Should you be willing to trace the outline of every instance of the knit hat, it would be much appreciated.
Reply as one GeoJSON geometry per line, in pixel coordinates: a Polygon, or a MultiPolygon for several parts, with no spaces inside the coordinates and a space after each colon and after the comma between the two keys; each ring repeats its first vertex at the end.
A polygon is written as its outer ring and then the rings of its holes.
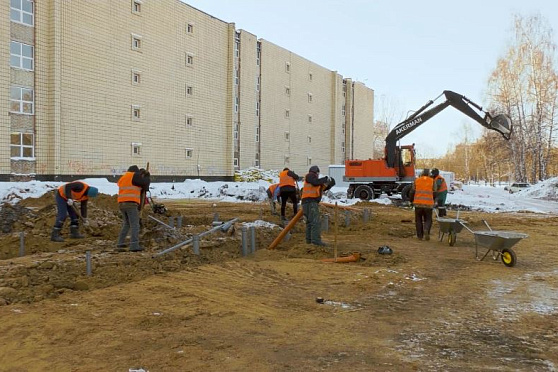
{"type": "Polygon", "coordinates": [[[87,191],[87,196],[90,197],[96,197],[98,194],[98,188],[90,186],[87,191]]]}

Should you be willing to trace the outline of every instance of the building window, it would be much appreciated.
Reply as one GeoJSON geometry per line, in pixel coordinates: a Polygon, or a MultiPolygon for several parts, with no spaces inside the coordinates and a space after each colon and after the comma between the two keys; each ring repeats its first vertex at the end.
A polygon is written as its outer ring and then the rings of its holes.
{"type": "Polygon", "coordinates": [[[285,110],[285,118],[288,118],[286,119],[290,118],[290,110],[285,110]]]}
{"type": "Polygon", "coordinates": [[[285,141],[290,141],[290,132],[286,131],[284,134],[285,141]]]}
{"type": "Polygon", "coordinates": [[[312,159],[311,157],[307,157],[307,165],[310,166],[312,165],[312,159]]]}
{"type": "Polygon", "coordinates": [[[188,96],[192,96],[193,94],[193,87],[191,86],[186,86],[186,95],[188,96]]]}
{"type": "Polygon", "coordinates": [[[138,105],[132,105],[132,120],[137,121],[139,121],[141,118],[141,107],[138,105]]]}
{"type": "Polygon", "coordinates": [[[186,27],[186,30],[188,34],[193,34],[194,32],[194,24],[190,23],[188,23],[186,27]]]}
{"type": "Polygon", "coordinates": [[[11,137],[10,146],[11,158],[25,158],[27,159],[34,158],[34,133],[30,133],[12,132],[11,137]]]}
{"type": "Polygon", "coordinates": [[[239,109],[239,97],[235,97],[235,108],[234,106],[235,113],[238,113],[239,109]]]}
{"type": "Polygon", "coordinates": [[[256,103],[256,116],[259,117],[260,111],[260,103],[258,100],[256,103]]]}
{"type": "Polygon", "coordinates": [[[132,34],[131,37],[132,44],[131,46],[132,50],[141,51],[142,45],[142,37],[138,35],[134,34],[132,34]]]}
{"type": "Polygon", "coordinates": [[[132,0],[132,13],[136,14],[140,14],[141,12],[142,1],[140,0],[132,0]]]}
{"type": "Polygon", "coordinates": [[[255,157],[254,165],[255,167],[259,167],[260,165],[260,156],[259,152],[256,152],[255,157]]]}
{"type": "Polygon", "coordinates": [[[256,91],[258,91],[259,93],[260,89],[260,76],[257,76],[256,79],[256,91]]]}
{"type": "Polygon", "coordinates": [[[142,143],[131,143],[131,148],[132,156],[141,156],[141,151],[142,143]]]}
{"type": "Polygon", "coordinates": [[[186,148],[185,151],[185,155],[186,159],[190,159],[193,158],[193,149],[191,148],[186,148]]]}
{"type": "Polygon", "coordinates": [[[194,62],[194,58],[193,54],[187,53],[186,56],[186,65],[189,66],[193,66],[194,62]]]}
{"type": "Polygon", "coordinates": [[[346,126],[344,121],[342,124],[342,134],[345,134],[345,126],[346,126]]]}
{"type": "Polygon", "coordinates": [[[342,153],[345,153],[345,142],[342,142],[341,145],[341,149],[342,153]]]}
{"type": "Polygon", "coordinates": [[[239,138],[239,125],[236,121],[234,124],[234,140],[238,140],[239,138]]]}
{"type": "Polygon", "coordinates": [[[11,67],[32,71],[34,67],[34,48],[33,46],[21,43],[15,41],[11,41],[10,52],[10,63],[11,67]]]}
{"type": "Polygon", "coordinates": [[[137,85],[139,85],[141,82],[141,73],[140,71],[132,70],[132,76],[131,74],[132,84],[137,85]]]}
{"type": "Polygon", "coordinates": [[[193,126],[193,120],[194,120],[192,116],[186,116],[186,125],[190,127],[193,126]]]}
{"type": "Polygon", "coordinates": [[[258,66],[260,65],[261,57],[261,43],[259,42],[257,42],[257,58],[256,62],[258,66]]]}
{"type": "Polygon", "coordinates": [[[313,74],[311,73],[309,73],[308,78],[309,76],[309,81],[313,81],[313,74]]]}
{"type": "Polygon", "coordinates": [[[308,122],[311,123],[312,123],[313,119],[313,117],[310,113],[308,116],[308,122]]]}
{"type": "Polygon", "coordinates": [[[237,68],[235,68],[235,85],[238,85],[239,83],[239,69],[237,68]]]}
{"type": "Polygon", "coordinates": [[[239,164],[238,158],[234,158],[233,160],[233,164],[236,168],[237,166],[238,168],[239,164]]]}
{"type": "Polygon", "coordinates": [[[308,135],[307,140],[309,144],[313,141],[312,140],[311,136],[309,136],[308,135]]]}
{"type": "Polygon", "coordinates": [[[311,103],[312,103],[313,99],[313,97],[311,93],[308,93],[308,102],[311,103]]]}
{"type": "Polygon", "coordinates": [[[25,114],[34,115],[34,93],[33,89],[29,88],[19,87],[12,87],[10,91],[10,112],[15,113],[21,114],[25,114]]]}
{"type": "Polygon", "coordinates": [[[290,157],[288,155],[284,155],[284,163],[287,164],[290,162],[290,157]]]}
{"type": "Polygon", "coordinates": [[[343,89],[342,87],[343,93],[343,97],[346,97],[347,88],[347,84],[346,81],[343,81],[343,89]]]}
{"type": "Polygon", "coordinates": [[[346,114],[346,106],[344,103],[342,106],[342,111],[341,109],[342,115],[343,116],[347,115],[346,114]]]}
{"type": "Polygon", "coordinates": [[[290,96],[290,87],[285,87],[285,94],[288,96],[290,96]]]}
{"type": "Polygon", "coordinates": [[[289,62],[286,62],[285,67],[285,72],[290,73],[291,65],[289,62]]]}
{"type": "Polygon", "coordinates": [[[255,143],[256,142],[257,144],[260,140],[260,128],[258,127],[256,127],[255,143]]]}
{"type": "Polygon", "coordinates": [[[10,0],[10,16],[12,21],[20,23],[31,26],[35,25],[34,24],[34,17],[33,0],[10,0]]]}

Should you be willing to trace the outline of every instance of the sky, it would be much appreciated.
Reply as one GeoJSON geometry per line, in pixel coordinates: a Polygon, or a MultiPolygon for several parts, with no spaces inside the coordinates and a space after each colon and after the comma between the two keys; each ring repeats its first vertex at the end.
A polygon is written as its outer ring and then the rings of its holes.
{"type": "MultiPolygon", "coordinates": [[[[415,111],[428,101],[436,98],[445,90],[451,90],[465,96],[484,107],[487,79],[512,39],[512,27],[513,15],[529,16],[541,13],[553,29],[556,42],[558,29],[558,0],[472,0],[461,2],[435,0],[427,1],[405,0],[284,0],[280,1],[264,0],[181,0],[192,6],[224,21],[235,23],[236,28],[245,30],[295,53],[328,69],[362,82],[375,91],[377,101],[387,102],[398,114],[392,126],[403,120],[409,111],[415,111]]],[[[416,143],[418,155],[424,157],[442,156],[463,138],[462,131],[464,123],[471,122],[472,135],[479,137],[483,127],[451,106],[403,139],[400,144],[416,143]]],[[[434,103],[444,102],[442,98],[434,103]]]]}

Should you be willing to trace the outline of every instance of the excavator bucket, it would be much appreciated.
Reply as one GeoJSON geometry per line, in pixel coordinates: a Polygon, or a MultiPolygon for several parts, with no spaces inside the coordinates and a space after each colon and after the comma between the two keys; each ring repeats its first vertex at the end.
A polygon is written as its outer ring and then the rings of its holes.
{"type": "Polygon", "coordinates": [[[492,118],[489,124],[490,128],[502,134],[502,135],[506,140],[510,140],[512,130],[512,126],[511,119],[507,115],[503,114],[499,114],[492,118]]]}

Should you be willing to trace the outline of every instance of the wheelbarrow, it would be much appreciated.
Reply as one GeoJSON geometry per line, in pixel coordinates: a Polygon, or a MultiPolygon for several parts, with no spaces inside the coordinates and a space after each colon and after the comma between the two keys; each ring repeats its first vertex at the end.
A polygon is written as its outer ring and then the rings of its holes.
{"type": "Polygon", "coordinates": [[[491,229],[487,222],[484,219],[483,221],[490,231],[474,231],[465,225],[462,225],[473,234],[475,238],[475,253],[477,260],[482,261],[490,253],[492,253],[492,258],[496,261],[499,257],[505,266],[512,267],[515,265],[517,260],[515,252],[510,248],[512,247],[521,240],[528,237],[527,234],[511,231],[496,231],[491,229]],[[487,251],[482,258],[479,258],[479,247],[487,248],[487,251]]]}
{"type": "Polygon", "coordinates": [[[439,217],[437,208],[435,209],[436,219],[439,225],[439,235],[438,240],[441,241],[444,239],[445,234],[449,234],[447,239],[449,246],[454,246],[456,242],[457,238],[457,233],[461,232],[464,226],[464,221],[459,219],[459,210],[457,211],[457,215],[455,219],[446,217],[439,217]]]}

